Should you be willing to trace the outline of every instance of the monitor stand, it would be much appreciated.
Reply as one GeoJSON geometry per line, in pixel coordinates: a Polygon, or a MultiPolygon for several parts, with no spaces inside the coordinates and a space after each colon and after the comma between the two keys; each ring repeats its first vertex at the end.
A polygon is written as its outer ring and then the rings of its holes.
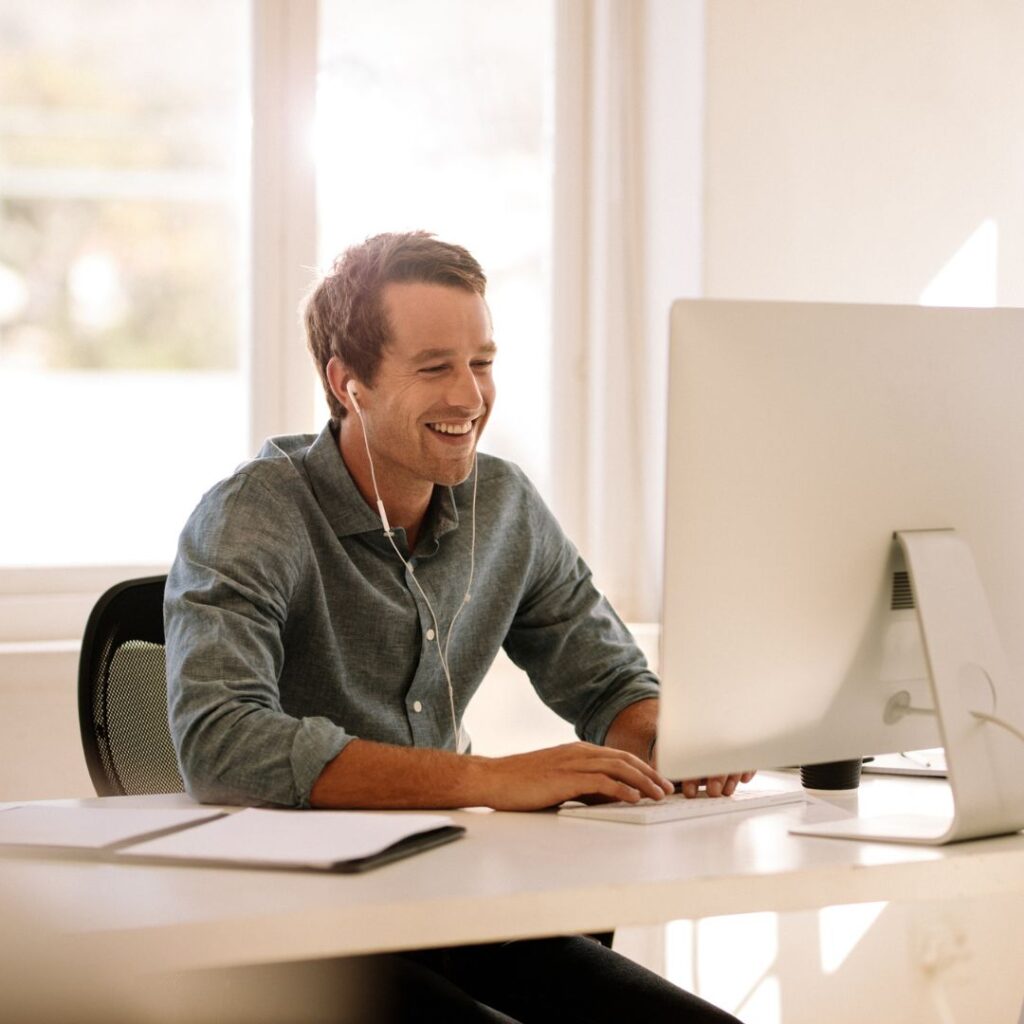
{"type": "Polygon", "coordinates": [[[1019,680],[1012,678],[970,547],[954,530],[899,531],[896,535],[910,574],[929,671],[934,708],[914,708],[906,690],[892,696],[884,712],[890,723],[908,714],[935,714],[945,750],[954,808],[952,819],[909,815],[855,818],[790,828],[793,833],[852,839],[939,845],[967,839],[1011,833],[1024,829],[1024,695],[1019,680]]]}

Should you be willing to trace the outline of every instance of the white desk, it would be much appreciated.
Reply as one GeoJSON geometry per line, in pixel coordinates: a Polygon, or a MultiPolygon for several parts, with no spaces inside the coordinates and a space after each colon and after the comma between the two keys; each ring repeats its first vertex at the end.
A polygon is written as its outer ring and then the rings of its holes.
{"type": "MultiPolygon", "coordinates": [[[[0,885],[9,886],[49,925],[139,963],[153,963],[167,969],[234,965],[575,932],[761,910],[782,911],[868,901],[919,899],[1024,891],[1024,834],[936,849],[794,837],[785,831],[791,822],[835,816],[826,806],[786,807],[675,824],[644,827],[558,817],[552,813],[522,814],[464,811],[453,815],[469,835],[448,845],[362,875],[347,875],[94,863],[68,857],[33,859],[7,854],[0,858],[0,885]]],[[[864,779],[861,808],[942,809],[949,797],[941,780],[864,779]]],[[[185,797],[118,798],[142,806],[181,805],[185,797]]]]}

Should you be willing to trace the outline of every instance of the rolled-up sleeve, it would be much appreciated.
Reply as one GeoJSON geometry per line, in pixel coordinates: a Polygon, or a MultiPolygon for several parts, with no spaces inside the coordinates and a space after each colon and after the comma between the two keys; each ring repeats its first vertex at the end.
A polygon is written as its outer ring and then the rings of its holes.
{"type": "Polygon", "coordinates": [[[614,719],[627,705],[659,695],[659,683],[628,629],[594,585],[591,572],[535,491],[530,509],[531,571],[528,585],[503,646],[513,661],[526,671],[541,700],[574,726],[580,738],[600,745],[614,719]]]}
{"type": "Polygon", "coordinates": [[[302,533],[292,509],[259,481],[241,473],[208,492],[186,525],[165,591],[165,616],[169,724],[188,794],[203,802],[308,806],[310,790],[326,764],[354,737],[326,717],[293,717],[283,711],[278,683],[285,655],[284,634],[293,593],[301,577],[304,550],[292,541],[302,533]]]}

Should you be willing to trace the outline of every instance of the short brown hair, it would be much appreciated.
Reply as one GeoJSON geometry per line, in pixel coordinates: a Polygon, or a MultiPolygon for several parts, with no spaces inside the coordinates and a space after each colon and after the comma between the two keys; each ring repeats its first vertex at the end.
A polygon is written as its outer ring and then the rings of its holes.
{"type": "Polygon", "coordinates": [[[338,423],[347,413],[330,388],[326,367],[332,356],[337,356],[360,381],[372,384],[391,333],[382,298],[383,289],[388,283],[409,282],[433,283],[470,290],[484,297],[487,280],[478,262],[465,248],[438,240],[426,231],[379,234],[345,250],[307,296],[303,311],[307,342],[322,382],[333,422],[338,423]]]}

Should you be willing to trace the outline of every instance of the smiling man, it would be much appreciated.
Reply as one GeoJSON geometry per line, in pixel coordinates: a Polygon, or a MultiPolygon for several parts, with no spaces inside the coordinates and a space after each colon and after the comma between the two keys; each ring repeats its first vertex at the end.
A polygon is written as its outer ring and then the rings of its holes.
{"type": "MultiPolygon", "coordinates": [[[[169,714],[183,776],[190,794],[207,802],[348,808],[448,808],[483,805],[506,810],[537,810],[571,799],[663,797],[673,786],[653,766],[658,684],[627,630],[593,585],[590,572],[519,468],[476,451],[496,397],[492,368],[496,352],[482,269],[465,249],[416,232],[376,236],[346,251],[310,295],[305,313],[309,346],[324,386],[332,419],[318,436],[275,437],[248,463],[205,495],[183,532],[165,592],[169,714]],[[540,698],[575,726],[581,742],[498,759],[473,755],[461,723],[466,706],[502,646],[527,673],[540,698]]],[[[565,938],[406,954],[388,959],[400,1019],[439,1020],[706,1020],[733,1019],[584,937],[565,938]]],[[[709,782],[716,792],[732,792],[738,778],[709,782]]]]}

